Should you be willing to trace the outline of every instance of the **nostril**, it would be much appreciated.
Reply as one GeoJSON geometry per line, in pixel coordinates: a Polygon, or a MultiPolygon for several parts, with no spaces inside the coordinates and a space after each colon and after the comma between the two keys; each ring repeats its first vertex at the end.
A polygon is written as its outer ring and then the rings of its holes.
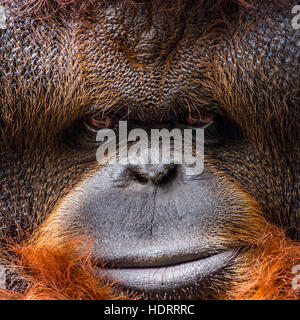
{"type": "Polygon", "coordinates": [[[135,170],[131,169],[129,169],[129,172],[132,179],[142,184],[146,184],[148,181],[147,177],[146,177],[142,174],[135,170]]]}
{"type": "Polygon", "coordinates": [[[174,166],[167,167],[165,172],[158,176],[156,180],[155,181],[156,184],[161,184],[159,185],[165,184],[176,178],[177,174],[177,168],[174,164],[174,166]]]}

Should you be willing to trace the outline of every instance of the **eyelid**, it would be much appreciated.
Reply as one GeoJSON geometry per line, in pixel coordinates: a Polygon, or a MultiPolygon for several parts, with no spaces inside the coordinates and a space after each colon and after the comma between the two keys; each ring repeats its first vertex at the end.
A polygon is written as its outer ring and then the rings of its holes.
{"type": "MultiPolygon", "coordinates": [[[[185,123],[180,123],[176,126],[174,127],[178,127],[184,129],[206,129],[212,125],[215,121],[213,120],[208,123],[207,123],[202,126],[194,126],[183,124],[185,123]]],[[[84,126],[90,131],[96,133],[102,129],[96,129],[89,125],[86,120],[84,122],[84,126]]],[[[147,124],[144,125],[147,126],[147,124]]]]}
{"type": "Polygon", "coordinates": [[[185,128],[196,129],[206,129],[211,126],[214,122],[214,120],[210,121],[210,122],[205,124],[202,126],[195,126],[185,125],[185,128]]]}
{"type": "Polygon", "coordinates": [[[96,133],[100,130],[105,129],[111,128],[113,125],[113,118],[108,118],[108,116],[105,120],[105,118],[97,119],[97,117],[91,117],[90,118],[86,118],[83,122],[85,127],[90,131],[96,133]],[[93,124],[89,124],[90,121],[95,123],[93,124]],[[97,124],[100,127],[98,128],[97,129],[97,124]]]}
{"type": "Polygon", "coordinates": [[[206,129],[210,127],[210,126],[216,121],[212,120],[208,123],[204,124],[201,126],[195,126],[189,125],[182,123],[179,124],[179,128],[186,129],[206,129]]]}
{"type": "Polygon", "coordinates": [[[83,123],[86,129],[87,129],[92,132],[96,133],[100,130],[95,129],[88,125],[86,121],[83,121],[83,123]]]}

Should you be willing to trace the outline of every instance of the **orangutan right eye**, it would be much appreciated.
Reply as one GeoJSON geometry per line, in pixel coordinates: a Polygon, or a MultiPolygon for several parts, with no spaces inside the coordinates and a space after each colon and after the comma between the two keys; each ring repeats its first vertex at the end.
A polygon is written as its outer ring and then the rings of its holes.
{"type": "Polygon", "coordinates": [[[93,132],[96,132],[102,129],[107,129],[112,127],[113,123],[113,119],[109,117],[107,117],[100,115],[102,116],[95,116],[84,120],[84,124],[87,129],[93,132]]]}

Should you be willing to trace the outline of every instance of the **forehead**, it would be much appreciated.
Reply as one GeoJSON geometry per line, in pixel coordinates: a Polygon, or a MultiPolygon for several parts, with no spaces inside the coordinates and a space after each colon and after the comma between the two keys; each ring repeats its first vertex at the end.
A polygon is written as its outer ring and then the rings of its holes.
{"type": "Polygon", "coordinates": [[[280,12],[269,16],[272,20],[272,30],[267,23],[264,14],[249,13],[244,25],[239,25],[240,31],[234,28],[235,33],[221,24],[214,25],[217,13],[198,5],[196,10],[187,7],[183,11],[185,1],[181,2],[181,6],[177,6],[178,2],[165,2],[165,6],[160,6],[154,1],[146,2],[148,6],[127,5],[127,1],[85,1],[80,3],[91,5],[78,7],[78,3],[73,3],[74,7],[56,2],[27,1],[27,6],[20,6],[20,2],[14,0],[6,8],[6,30],[0,33],[2,63],[0,64],[1,80],[16,89],[13,100],[19,99],[24,104],[30,104],[33,96],[40,105],[39,110],[47,109],[60,114],[63,104],[76,116],[80,113],[106,109],[113,107],[117,110],[139,114],[149,120],[165,120],[173,113],[178,114],[181,110],[194,109],[198,110],[227,108],[226,103],[218,101],[215,91],[218,72],[230,74],[234,83],[240,79],[233,79],[239,75],[237,68],[244,73],[242,77],[257,80],[262,70],[265,77],[287,77],[277,72],[273,73],[275,64],[280,70],[284,63],[282,56],[288,54],[290,58],[288,68],[297,66],[297,51],[293,49],[296,35],[289,27],[288,21],[280,12]],[[53,14],[38,20],[37,15],[47,14],[41,8],[42,2],[49,11],[53,5],[53,14]],[[27,15],[16,19],[12,9],[22,8],[27,15]],[[78,15],[74,14],[73,8],[83,11],[78,15]],[[39,9],[33,14],[33,3],[39,9]],[[273,42],[275,36],[281,42],[273,42]],[[148,9],[155,7],[155,11],[148,9]]]}

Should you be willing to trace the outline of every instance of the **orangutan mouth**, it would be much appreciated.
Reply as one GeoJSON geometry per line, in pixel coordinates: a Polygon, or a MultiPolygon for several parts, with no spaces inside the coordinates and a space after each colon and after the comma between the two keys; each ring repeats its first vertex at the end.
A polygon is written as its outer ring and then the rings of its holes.
{"type": "Polygon", "coordinates": [[[166,294],[170,294],[185,287],[190,287],[201,282],[228,265],[232,260],[236,254],[237,249],[233,249],[201,258],[191,260],[179,261],[178,257],[175,258],[169,257],[169,261],[161,261],[161,265],[159,265],[159,260],[151,265],[144,266],[144,259],[141,259],[141,266],[139,267],[136,261],[133,266],[122,267],[121,265],[113,269],[105,269],[104,273],[106,278],[111,281],[117,281],[118,284],[134,291],[152,295],[166,294]]]}

